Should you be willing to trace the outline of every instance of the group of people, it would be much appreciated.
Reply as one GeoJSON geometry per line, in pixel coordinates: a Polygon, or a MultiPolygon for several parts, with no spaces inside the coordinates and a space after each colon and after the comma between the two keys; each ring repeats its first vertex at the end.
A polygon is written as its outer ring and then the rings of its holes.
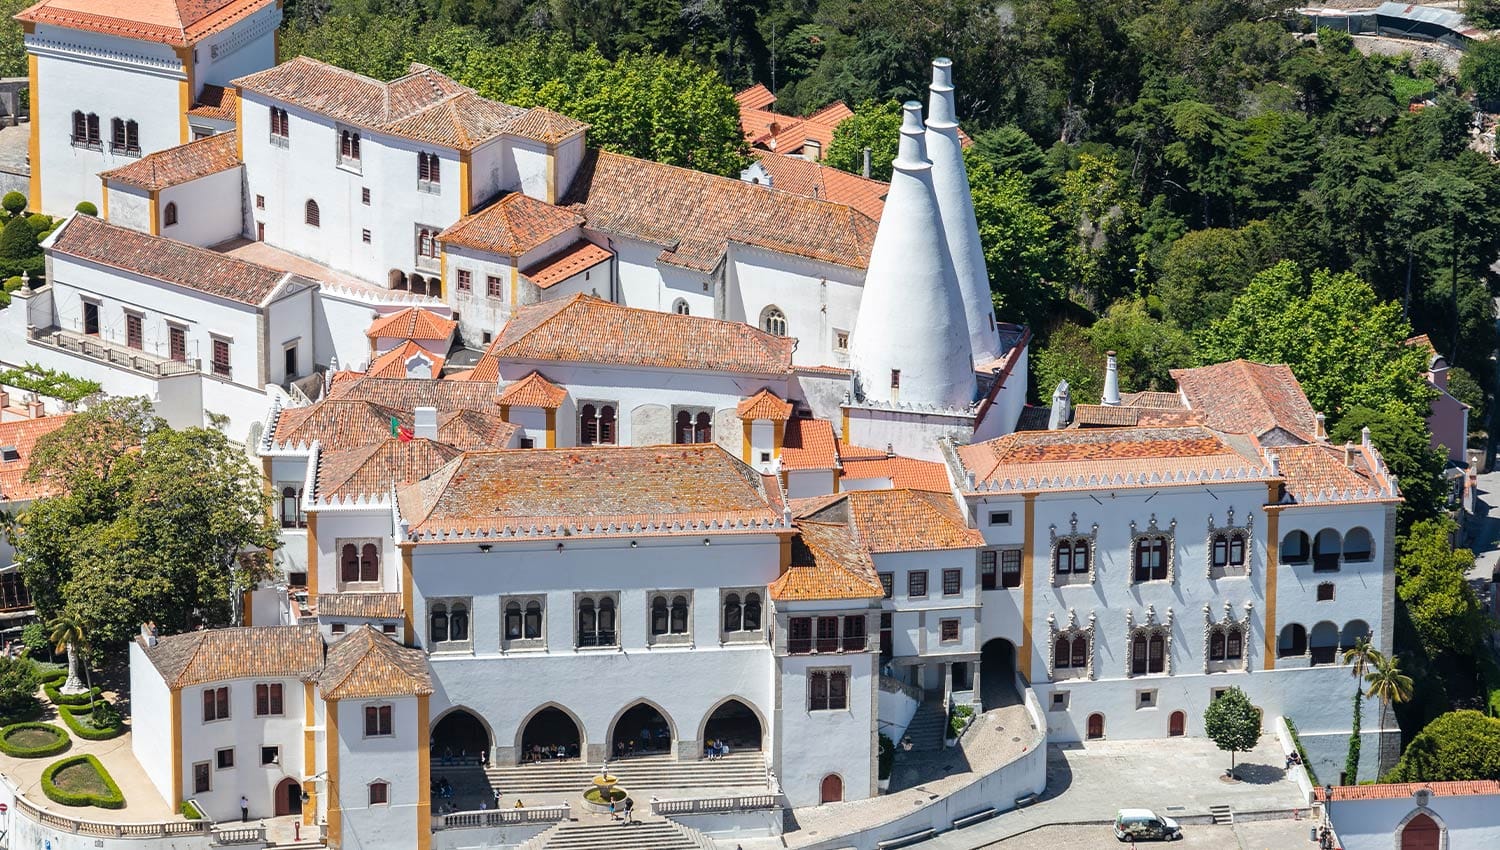
{"type": "Polygon", "coordinates": [[[1285,765],[1288,772],[1294,765],[1299,765],[1303,763],[1299,752],[1294,750],[1286,755],[1285,765]]]}
{"type": "Polygon", "coordinates": [[[454,790],[445,775],[431,782],[431,793],[434,798],[451,799],[454,795],[454,790]]]}
{"type": "Polygon", "coordinates": [[[455,753],[451,746],[445,746],[440,756],[440,763],[445,765],[454,764],[461,765],[477,763],[481,767],[487,766],[488,755],[484,748],[480,750],[477,756],[471,756],[466,748],[460,748],[459,752],[455,753]]]}
{"type": "Polygon", "coordinates": [[[622,803],[618,804],[612,801],[610,804],[610,816],[612,820],[621,820],[622,818],[620,813],[623,812],[623,823],[635,823],[633,816],[634,804],[633,798],[627,795],[622,803]]]}
{"type": "Polygon", "coordinates": [[[528,762],[577,758],[579,754],[579,744],[565,744],[545,745],[533,744],[523,752],[523,761],[528,762]]]}
{"type": "Polygon", "coordinates": [[[649,727],[642,727],[637,738],[615,739],[614,754],[616,758],[622,758],[634,755],[669,751],[671,744],[671,735],[669,730],[663,727],[654,731],[649,727]]]}
{"type": "Polygon", "coordinates": [[[726,740],[720,739],[714,740],[712,739],[706,742],[704,750],[705,759],[714,760],[720,759],[730,754],[730,748],[726,740]]]}

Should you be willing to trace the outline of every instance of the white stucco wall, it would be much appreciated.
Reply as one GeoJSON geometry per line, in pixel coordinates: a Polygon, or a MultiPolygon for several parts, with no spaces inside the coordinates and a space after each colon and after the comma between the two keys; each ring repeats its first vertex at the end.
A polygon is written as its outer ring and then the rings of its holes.
{"type": "Polygon", "coordinates": [[[1335,801],[1331,807],[1332,818],[1341,846],[1347,850],[1391,850],[1399,845],[1398,827],[1420,811],[1425,813],[1446,830],[1446,844],[1442,845],[1450,850],[1467,850],[1500,846],[1500,824],[1493,815],[1500,804],[1500,796],[1475,794],[1463,796],[1431,796],[1425,808],[1419,807],[1416,800],[1410,797],[1388,799],[1335,801]]]}
{"type": "Polygon", "coordinates": [[[429,733],[419,725],[419,698],[405,697],[393,699],[343,700],[331,704],[330,711],[336,711],[337,739],[337,771],[342,847],[346,850],[376,850],[415,842],[418,829],[430,830],[430,823],[418,816],[419,769],[418,756],[423,737],[429,733]],[[392,707],[392,736],[365,737],[364,708],[370,705],[388,705],[392,707]],[[369,785],[377,780],[389,783],[389,803],[369,805],[369,785]]]}
{"type": "Polygon", "coordinates": [[[166,800],[172,797],[172,765],[171,750],[173,734],[170,709],[171,695],[166,683],[137,642],[132,641],[129,645],[131,752],[158,793],[166,800]]]}
{"type": "Polygon", "coordinates": [[[265,679],[237,679],[182,689],[182,749],[180,767],[182,772],[184,797],[199,800],[208,816],[215,820],[239,819],[241,794],[248,799],[252,818],[270,818],[275,812],[274,790],[286,777],[302,780],[304,729],[304,685],[297,678],[269,678],[265,679]],[[207,687],[229,687],[230,718],[204,722],[202,693],[207,687]],[[279,716],[256,717],[256,684],[282,684],[283,714],[279,716]],[[194,790],[194,764],[209,763],[211,788],[207,793],[194,790]],[[216,765],[216,752],[223,749],[234,749],[234,768],[220,770],[216,765]],[[279,747],[278,763],[261,766],[261,747],[279,747]]]}
{"type": "Polygon", "coordinates": [[[100,205],[101,214],[109,223],[133,229],[145,233],[150,233],[150,213],[149,192],[135,187],[116,183],[109,188],[107,205],[100,205]]]}
{"type": "MultiPolygon", "coordinates": [[[[241,207],[242,167],[236,167],[161,190],[158,203],[159,235],[205,247],[215,245],[241,235],[243,212],[241,207]],[[166,208],[171,203],[176,203],[177,223],[173,225],[166,224],[166,208]]],[[[111,215],[116,192],[111,189],[111,215]]]]}

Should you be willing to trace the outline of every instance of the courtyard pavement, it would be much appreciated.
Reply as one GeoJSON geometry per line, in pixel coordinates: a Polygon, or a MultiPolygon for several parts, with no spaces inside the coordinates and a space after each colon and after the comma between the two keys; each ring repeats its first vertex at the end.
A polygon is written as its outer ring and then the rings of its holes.
{"type": "MultiPolygon", "coordinates": [[[[1173,850],[1191,850],[1195,848],[1218,850],[1305,850],[1317,846],[1309,837],[1310,823],[1306,820],[1280,819],[1276,820],[1243,822],[1232,825],[1185,825],[1182,840],[1168,845],[1173,850]]],[[[1011,850],[1118,850],[1125,846],[1115,839],[1111,827],[1104,825],[1076,825],[1043,827],[991,846],[1011,850]]]]}

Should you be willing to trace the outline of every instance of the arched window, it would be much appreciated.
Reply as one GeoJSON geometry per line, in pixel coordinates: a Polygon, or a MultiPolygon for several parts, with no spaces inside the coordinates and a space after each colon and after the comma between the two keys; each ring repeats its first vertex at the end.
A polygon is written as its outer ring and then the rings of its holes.
{"type": "Polygon", "coordinates": [[[774,335],[783,337],[788,335],[788,324],[784,312],[774,305],[768,307],[762,312],[760,326],[766,332],[774,335]]]}
{"type": "Polygon", "coordinates": [[[360,557],[359,582],[379,582],[379,558],[377,545],[373,543],[367,543],[362,546],[360,557]]]}
{"type": "Polygon", "coordinates": [[[304,219],[306,224],[313,227],[320,227],[320,217],[319,206],[315,200],[309,199],[305,203],[305,210],[304,219]]]}
{"type": "Polygon", "coordinates": [[[436,154],[419,152],[418,172],[419,188],[434,188],[440,181],[440,160],[436,154]]]}
{"type": "Polygon", "coordinates": [[[1362,527],[1357,527],[1350,530],[1345,537],[1343,545],[1343,557],[1346,562],[1369,562],[1373,556],[1373,544],[1370,532],[1362,527]]]}
{"type": "Polygon", "coordinates": [[[687,411],[679,411],[675,420],[675,437],[674,442],[681,444],[687,444],[692,442],[692,429],[691,414],[687,411]]]}
{"type": "Polygon", "coordinates": [[[422,228],[419,232],[418,239],[418,252],[420,256],[429,257],[437,257],[435,245],[434,235],[432,231],[426,228],[422,228]]]}
{"type": "Polygon", "coordinates": [[[436,604],[432,606],[429,618],[429,642],[434,643],[448,642],[449,638],[449,619],[446,605],[436,604]]]}
{"type": "Polygon", "coordinates": [[[357,163],[360,159],[360,133],[344,130],[340,134],[340,158],[345,161],[357,163]]]}
{"type": "Polygon", "coordinates": [[[111,119],[111,152],[120,153],[124,152],[126,146],[125,131],[125,123],[123,119],[117,117],[111,119]]]}
{"type": "Polygon", "coordinates": [[[163,212],[163,219],[164,226],[172,226],[178,224],[178,211],[175,202],[170,202],[165,205],[163,212]]]}
{"type": "Polygon", "coordinates": [[[672,305],[673,312],[679,315],[690,315],[690,309],[687,301],[682,298],[677,298],[672,305]]]}
{"type": "Polygon", "coordinates": [[[299,488],[288,486],[282,489],[281,497],[281,520],[283,528],[300,528],[305,527],[305,513],[302,512],[300,503],[302,492],[299,488]]]}
{"type": "Polygon", "coordinates": [[[340,562],[340,576],[342,582],[358,582],[360,572],[358,547],[352,543],[346,543],[341,547],[340,562]]]}
{"type": "Polygon", "coordinates": [[[126,153],[134,155],[140,154],[138,123],[134,120],[128,120],[125,127],[126,147],[126,153]]]}
{"type": "Polygon", "coordinates": [[[1164,669],[1165,647],[1165,638],[1160,634],[1153,634],[1150,639],[1148,660],[1150,673],[1161,673],[1164,669]]]}
{"type": "Polygon", "coordinates": [[[1133,634],[1131,644],[1131,675],[1147,675],[1165,672],[1167,649],[1167,638],[1160,630],[1141,628],[1133,634]]]}
{"type": "Polygon", "coordinates": [[[1244,531],[1234,530],[1214,533],[1212,540],[1212,567],[1228,572],[1243,572],[1246,565],[1247,535],[1244,531]]]}
{"type": "Polygon", "coordinates": [[[468,641],[468,634],[469,616],[467,606],[462,603],[454,603],[449,615],[449,630],[448,641],[468,641]]]}
{"type": "Polygon", "coordinates": [[[673,598],[671,609],[671,616],[670,629],[672,634],[686,634],[688,630],[688,623],[689,607],[687,599],[684,595],[678,595],[673,598]]]}
{"type": "Polygon", "coordinates": [[[1243,659],[1243,633],[1241,629],[1237,627],[1232,627],[1227,630],[1226,641],[1226,659],[1231,661],[1243,659]]]}
{"type": "Polygon", "coordinates": [[[599,610],[599,629],[601,638],[608,637],[607,644],[612,646],[615,642],[615,603],[613,599],[606,597],[600,601],[599,610]]]}
{"type": "Polygon", "coordinates": [[[594,601],[588,597],[580,600],[578,614],[579,646],[596,646],[597,618],[596,609],[594,601]]]}
{"type": "Polygon", "coordinates": [[[705,412],[701,412],[697,414],[694,424],[692,443],[708,443],[712,441],[712,432],[711,417],[709,413],[705,412]]]}
{"type": "Polygon", "coordinates": [[[1210,637],[1210,644],[1209,659],[1215,661],[1222,661],[1225,657],[1225,634],[1221,631],[1214,631],[1210,637]]]}
{"type": "Polygon", "coordinates": [[[582,597],[578,604],[578,643],[579,647],[612,646],[616,645],[616,615],[614,598],[606,596],[596,600],[591,597],[582,597]]]}
{"type": "Polygon", "coordinates": [[[757,593],[748,593],[745,598],[743,620],[744,631],[759,631],[761,627],[761,599],[757,593]]]}
{"type": "Polygon", "coordinates": [[[542,612],[540,603],[535,600],[527,602],[524,624],[524,635],[526,639],[536,639],[542,637],[542,612]]]}
{"type": "Polygon", "coordinates": [[[1071,643],[1069,639],[1065,637],[1060,637],[1056,639],[1054,646],[1054,669],[1065,669],[1071,667],[1071,643]]]}
{"type": "Polygon", "coordinates": [[[1308,638],[1306,628],[1299,624],[1293,623],[1283,627],[1278,638],[1277,653],[1278,657],[1295,657],[1305,655],[1308,647],[1308,638]]]}
{"type": "Polygon", "coordinates": [[[90,112],[87,116],[87,144],[91,147],[99,147],[101,144],[100,127],[99,115],[90,112]]]}
{"type": "Polygon", "coordinates": [[[579,443],[583,445],[592,445],[598,443],[598,432],[597,409],[593,404],[585,404],[580,411],[580,420],[579,443]]]}
{"type": "Polygon", "coordinates": [[[1305,532],[1298,530],[1291,532],[1284,537],[1280,549],[1280,559],[1282,563],[1292,565],[1306,564],[1311,556],[1311,546],[1309,537],[1305,532]]]}
{"type": "Polygon", "coordinates": [[[603,444],[612,445],[617,442],[616,433],[616,412],[613,405],[605,405],[600,408],[598,435],[599,442],[603,444]]]}
{"type": "Polygon", "coordinates": [[[1148,535],[1137,538],[1134,551],[1134,581],[1139,582],[1164,580],[1168,578],[1168,556],[1170,545],[1170,538],[1164,535],[1148,535]]]}
{"type": "Polygon", "coordinates": [[[651,613],[651,634],[654,636],[667,634],[669,626],[669,607],[665,596],[657,596],[653,599],[651,613]]]}
{"type": "Polygon", "coordinates": [[[1082,671],[1087,669],[1088,663],[1088,636],[1077,634],[1071,636],[1065,634],[1057,637],[1054,644],[1054,671],[1082,671]]]}
{"type": "Polygon", "coordinates": [[[743,620],[740,596],[735,593],[731,593],[726,596],[723,608],[723,631],[728,632],[737,632],[741,630],[743,620]]]}
{"type": "Polygon", "coordinates": [[[523,624],[522,608],[519,602],[513,601],[506,604],[504,619],[504,633],[507,640],[521,639],[523,624]]]}
{"type": "Polygon", "coordinates": [[[1313,541],[1313,566],[1315,571],[1335,571],[1339,570],[1342,542],[1339,534],[1335,529],[1326,528],[1319,531],[1313,541]]]}

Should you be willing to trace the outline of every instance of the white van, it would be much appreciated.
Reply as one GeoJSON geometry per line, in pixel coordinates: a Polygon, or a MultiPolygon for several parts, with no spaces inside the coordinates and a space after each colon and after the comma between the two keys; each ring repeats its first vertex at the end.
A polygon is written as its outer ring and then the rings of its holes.
{"type": "Polygon", "coordinates": [[[1118,811],[1114,826],[1114,834],[1118,841],[1135,840],[1157,840],[1170,841],[1180,839],[1182,835],[1180,825],[1173,819],[1157,815],[1149,809],[1122,809],[1118,811]]]}

